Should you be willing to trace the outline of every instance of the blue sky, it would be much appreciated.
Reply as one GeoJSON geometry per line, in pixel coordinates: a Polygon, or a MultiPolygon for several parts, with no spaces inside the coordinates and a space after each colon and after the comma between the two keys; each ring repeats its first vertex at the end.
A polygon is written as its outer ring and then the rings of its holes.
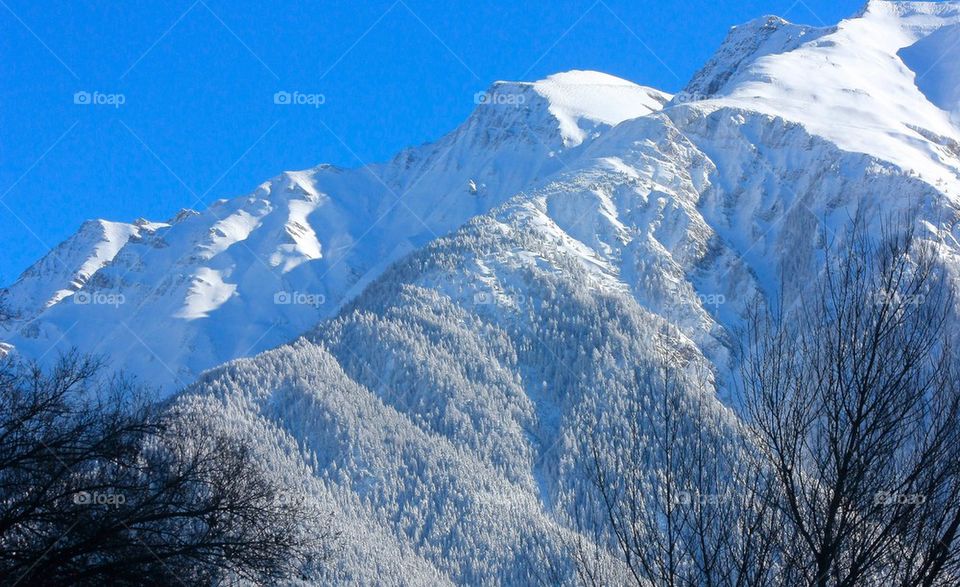
{"type": "Polygon", "coordinates": [[[123,2],[49,2],[41,0],[0,0],[0,252],[0,286],[14,281],[20,272],[92,217],[129,222],[139,217],[162,221],[182,207],[202,208],[218,198],[240,195],[283,170],[306,168],[324,162],[348,166],[387,159],[400,148],[433,140],[455,127],[474,107],[473,95],[496,80],[534,80],[569,69],[595,69],[669,91],[678,91],[720,43],[730,26],[770,13],[807,24],[831,24],[858,11],[861,1],[833,0],[639,2],[632,0],[487,1],[370,0],[341,2],[182,0],[123,2]],[[277,91],[323,96],[323,105],[276,105],[273,97],[277,91]]]}

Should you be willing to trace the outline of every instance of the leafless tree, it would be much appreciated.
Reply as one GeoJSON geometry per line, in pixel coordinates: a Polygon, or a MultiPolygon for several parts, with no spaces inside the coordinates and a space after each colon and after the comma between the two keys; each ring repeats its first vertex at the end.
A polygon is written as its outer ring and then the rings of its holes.
{"type": "Polygon", "coordinates": [[[772,550],[766,537],[772,519],[767,504],[767,480],[746,449],[735,418],[710,397],[705,375],[686,377],[677,368],[677,357],[660,359],[654,367],[638,370],[637,388],[641,390],[608,422],[599,422],[588,442],[589,470],[596,509],[576,515],[578,536],[590,536],[573,546],[580,582],[590,585],[622,584],[680,586],[771,585],[772,550]],[[617,558],[611,565],[608,552],[617,558]]]}
{"type": "Polygon", "coordinates": [[[749,353],[743,371],[744,403],[754,441],[772,469],[772,501],[781,521],[771,539],[783,567],[778,579],[787,585],[955,585],[959,583],[957,531],[960,525],[960,395],[957,360],[946,330],[955,311],[951,286],[939,269],[935,247],[916,238],[911,220],[876,222],[873,235],[865,218],[856,218],[839,243],[825,252],[825,275],[788,306],[782,299],[776,315],[756,315],[748,332],[749,353]]]}
{"type": "Polygon", "coordinates": [[[326,561],[333,539],[326,516],[308,507],[304,499],[287,491],[267,475],[244,442],[217,430],[183,422],[173,410],[146,402],[131,384],[119,379],[103,382],[97,362],[74,354],[64,357],[50,373],[5,358],[0,369],[0,585],[132,584],[205,585],[241,581],[270,582],[313,573],[326,561]]]}
{"type": "Polygon", "coordinates": [[[960,372],[947,327],[956,316],[953,292],[932,245],[915,237],[912,219],[870,223],[860,216],[853,220],[840,241],[822,250],[824,273],[799,296],[780,296],[774,313],[756,310],[743,339],[740,419],[729,417],[704,398],[711,386],[681,375],[677,358],[666,358],[638,378],[635,398],[611,420],[623,425],[601,421],[587,445],[597,508],[577,516],[577,535],[587,537],[573,547],[581,582],[596,585],[629,580],[636,584],[716,586],[737,585],[880,585],[927,586],[960,584],[957,535],[960,530],[960,372]],[[599,552],[613,552],[619,558],[613,566],[599,552]]]}

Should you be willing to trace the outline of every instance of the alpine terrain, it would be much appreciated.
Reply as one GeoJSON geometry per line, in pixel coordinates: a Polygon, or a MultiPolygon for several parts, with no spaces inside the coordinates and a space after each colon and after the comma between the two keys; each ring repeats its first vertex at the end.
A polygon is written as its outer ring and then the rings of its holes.
{"type": "MultiPolygon", "coordinates": [[[[681,417],[722,442],[733,437],[738,405],[731,399],[740,363],[735,334],[745,327],[749,311],[818,281],[824,244],[844,239],[844,227],[856,216],[910,215],[919,240],[937,244],[937,265],[960,281],[960,67],[960,3],[870,1],[860,13],[834,26],[812,27],[769,16],[732,28],[722,46],[675,96],[595,71],[568,71],[534,82],[497,82],[485,91],[467,121],[435,143],[404,150],[385,163],[348,170],[328,165],[280,174],[248,194],[162,221],[89,221],[0,293],[2,352],[48,361],[67,348],[106,356],[109,364],[153,386],[193,418],[248,437],[276,476],[331,513],[341,541],[339,554],[324,583],[405,585],[573,583],[579,580],[570,545],[614,558],[609,538],[578,525],[591,492],[591,451],[600,445],[615,455],[638,412],[654,438],[666,425],[663,388],[647,385],[657,364],[680,372],[681,417]]],[[[663,463],[652,450],[640,477],[655,480],[663,463]]]]}

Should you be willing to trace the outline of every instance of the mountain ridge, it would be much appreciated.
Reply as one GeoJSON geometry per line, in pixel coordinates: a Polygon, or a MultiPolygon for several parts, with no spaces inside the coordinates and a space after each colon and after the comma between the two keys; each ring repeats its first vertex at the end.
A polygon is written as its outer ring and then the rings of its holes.
{"type": "MultiPolygon", "coordinates": [[[[343,532],[342,553],[324,581],[331,584],[529,584],[545,577],[558,584],[576,582],[571,547],[583,544],[604,561],[615,560],[610,535],[587,533],[578,525],[591,503],[591,449],[619,456],[636,416],[644,416],[645,470],[635,472],[642,483],[653,483],[665,469],[656,441],[671,415],[723,446],[735,421],[732,396],[738,364],[735,334],[753,308],[803,293],[822,276],[822,247],[841,238],[851,218],[913,217],[919,239],[933,244],[948,277],[960,283],[960,151],[952,146],[960,129],[915,81],[923,73],[901,51],[955,25],[959,7],[870,3],[857,17],[817,30],[766,17],[734,32],[684,91],[673,97],[598,74],[562,74],[552,82],[494,83],[467,120],[439,141],[403,151],[386,163],[352,170],[326,166],[281,174],[247,196],[219,202],[208,211],[178,214],[179,223],[121,226],[112,260],[71,292],[130,296],[125,304],[59,304],[2,332],[25,355],[44,352],[49,342],[110,339],[92,326],[116,319],[116,310],[142,304],[144,321],[129,327],[111,357],[148,381],[187,385],[170,401],[187,416],[251,438],[257,457],[295,490],[334,515],[343,532]],[[664,364],[681,380],[675,413],[667,411],[666,391],[651,382],[650,370],[664,364]]],[[[626,582],[625,570],[611,562],[612,584],[626,582]]],[[[106,225],[90,224],[88,240],[99,242],[106,225]]],[[[21,294],[9,288],[1,294],[8,305],[21,294]]]]}
{"type": "Polygon", "coordinates": [[[180,211],[177,223],[113,224],[138,238],[109,246],[113,239],[81,238],[91,264],[80,286],[96,275],[90,287],[120,304],[82,304],[81,315],[96,314],[96,319],[123,325],[109,334],[117,343],[104,343],[103,333],[86,337],[71,328],[83,320],[69,303],[81,288],[58,285],[77,281],[71,272],[60,276],[61,249],[55,249],[0,294],[0,302],[14,314],[0,340],[38,356],[53,344],[106,350],[118,363],[167,387],[188,384],[202,369],[288,341],[334,313],[341,302],[356,294],[388,264],[563,167],[562,153],[579,150],[624,116],[644,114],[668,101],[668,95],[605,74],[570,72],[544,80],[547,86],[498,83],[477,99],[477,107],[465,122],[437,142],[404,150],[388,162],[349,170],[323,164],[307,170],[285,172],[264,183],[247,196],[218,201],[199,213],[180,211]],[[639,104],[620,98],[620,113],[597,114],[597,94],[606,99],[621,92],[644,98],[639,104]],[[28,304],[38,277],[61,294],[39,307],[28,304]],[[225,315],[218,325],[196,326],[215,312],[225,315]],[[583,75],[601,76],[607,84],[599,88],[582,80],[583,75]],[[155,317],[167,317],[170,322],[158,330],[155,317]],[[256,324],[249,329],[240,325],[251,316],[256,324]],[[99,257],[93,253],[101,249],[111,254],[99,257]],[[128,347],[112,353],[110,346],[128,347]],[[163,270],[151,273],[151,264],[163,270]]]}
{"type": "MultiPolygon", "coordinates": [[[[73,345],[106,353],[120,365],[170,390],[193,381],[202,370],[288,342],[333,315],[396,261],[519,195],[533,193],[567,173],[602,165],[642,180],[621,155],[637,141],[659,140],[667,151],[695,143],[705,157],[704,172],[730,184],[720,190],[728,193],[742,179],[727,172],[751,159],[766,164],[749,151],[767,143],[777,152],[803,153],[814,139],[835,145],[851,161],[863,154],[882,176],[914,175],[933,189],[911,188],[910,192],[947,221],[957,214],[960,130],[914,83],[912,70],[898,56],[906,48],[960,21],[958,4],[871,2],[858,16],[831,27],[796,26],[776,17],[764,17],[733,29],[714,56],[675,97],[599,72],[569,71],[534,82],[496,82],[475,97],[478,106],[463,123],[436,142],[403,150],[388,162],[352,169],[323,165],[277,175],[246,196],[216,202],[200,213],[181,212],[178,222],[89,224],[0,293],[0,303],[12,317],[0,324],[0,342],[28,357],[56,354],[48,351],[73,345]],[[863,76],[850,76],[858,68],[872,73],[892,90],[865,81],[868,91],[849,91],[863,76]],[[109,333],[98,332],[88,325],[102,321],[115,325],[109,333]],[[858,60],[846,48],[853,45],[866,51],[858,60]],[[65,246],[82,259],[64,262],[65,246]],[[111,226],[116,235],[98,231],[97,226],[111,226]],[[656,123],[635,123],[652,116],[656,123]],[[796,137],[796,147],[783,137],[796,137]]],[[[607,218],[602,247],[615,250],[626,229],[608,195],[598,195],[581,216],[607,218]]],[[[704,177],[690,183],[687,207],[709,206],[712,181],[704,177]]],[[[723,238],[730,242],[757,235],[751,219],[723,238]]],[[[781,200],[766,197],[767,214],[799,198],[786,192],[781,200]]],[[[671,168],[657,155],[650,164],[659,167],[651,179],[671,168]]],[[[823,151],[835,166],[836,151],[823,151]]],[[[587,242],[597,236],[574,231],[587,242]]],[[[731,250],[750,251],[744,243],[731,250]]]]}

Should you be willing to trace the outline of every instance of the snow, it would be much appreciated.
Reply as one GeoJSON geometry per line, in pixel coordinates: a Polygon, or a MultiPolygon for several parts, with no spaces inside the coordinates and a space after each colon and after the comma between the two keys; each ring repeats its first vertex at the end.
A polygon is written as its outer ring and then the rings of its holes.
{"type": "MultiPolygon", "coordinates": [[[[170,391],[225,361],[254,354],[291,340],[344,309],[400,260],[485,214],[524,200],[528,227],[559,243],[558,251],[588,273],[601,289],[629,291],[644,307],[685,328],[686,337],[721,355],[722,329],[736,324],[738,303],[757,292],[770,293],[783,254],[808,247],[814,209],[832,231],[857,194],[875,209],[891,210],[922,201],[933,225],[955,216],[960,196],[960,130],[951,120],[956,94],[956,60],[934,57],[957,37],[958,3],[871,3],[859,16],[830,27],[807,27],[769,16],[736,28],[686,89],[674,96],[596,71],[568,71],[534,82],[497,82],[479,96],[474,112],[457,128],[435,142],[402,151],[390,161],[350,170],[327,165],[278,175],[245,196],[221,200],[201,212],[181,211],[168,223],[90,223],[0,294],[0,301],[16,315],[0,326],[0,340],[27,356],[55,356],[57,348],[94,348],[170,391]],[[98,306],[68,302],[77,291],[123,298],[124,304],[98,306]],[[719,308],[707,308],[698,297],[722,295],[733,301],[719,308]],[[148,349],[130,343],[130,331],[138,333],[148,349]],[[716,263],[714,274],[696,263],[716,263]]],[[[547,261],[520,249],[512,254],[537,264],[547,261]]]]}
{"type": "MultiPolygon", "coordinates": [[[[922,61],[922,55],[946,43],[960,19],[959,3],[890,2],[872,0],[860,16],[823,29],[792,25],[780,19],[767,19],[747,27],[754,30],[762,26],[779,32],[792,40],[748,45],[742,52],[728,46],[745,42],[735,29],[719,53],[736,57],[735,63],[713,63],[710,68],[735,72],[720,84],[705,83],[710,75],[701,75],[681,94],[708,99],[690,104],[704,108],[737,107],[765,113],[802,124],[812,133],[832,141],[844,150],[869,154],[917,173],[931,182],[956,182],[960,167],[957,157],[943,157],[942,146],[928,136],[940,137],[942,142],[960,140],[960,130],[951,123],[950,116],[925,96],[915,83],[916,75],[897,54],[924,37],[942,29],[943,39],[934,38],[931,46],[907,54],[922,61]],[[916,129],[930,133],[926,137],[916,129]]],[[[952,83],[948,64],[937,70],[928,72],[920,82],[929,88],[952,83]]],[[[949,56],[945,61],[955,64],[956,60],[949,56]]]]}
{"type": "Polygon", "coordinates": [[[224,304],[236,291],[237,285],[226,283],[221,272],[206,268],[201,268],[194,275],[182,308],[173,314],[173,317],[191,320],[208,317],[211,313],[224,304]]]}
{"type": "Polygon", "coordinates": [[[65,272],[53,256],[41,262],[1,295],[6,305],[17,308],[18,319],[0,326],[0,339],[27,356],[56,356],[55,349],[94,348],[111,356],[118,365],[170,390],[193,380],[200,372],[230,359],[257,353],[292,339],[336,312],[397,260],[556,173],[598,137],[623,120],[652,113],[668,100],[668,95],[602,73],[574,71],[535,82],[495,83],[465,123],[436,142],[403,151],[389,162],[355,169],[342,169],[327,165],[280,174],[243,197],[219,200],[205,211],[179,211],[169,223],[96,223],[84,229],[56,257],[69,257],[65,272]],[[62,303],[80,288],[124,302],[103,307],[62,303]],[[131,342],[130,332],[138,333],[140,340],[131,342]]]}
{"type": "Polygon", "coordinates": [[[586,138],[592,127],[584,122],[601,123],[610,126],[660,110],[671,96],[601,72],[575,70],[553,75],[532,85],[535,91],[548,100],[550,113],[558,119],[565,146],[579,146],[586,138]]]}
{"type": "Polygon", "coordinates": [[[898,54],[915,75],[915,82],[918,88],[930,102],[949,113],[955,126],[960,126],[960,60],[956,59],[950,54],[960,47],[960,25],[951,25],[943,28],[909,46],[902,49],[898,54]]]}
{"type": "Polygon", "coordinates": [[[322,246],[315,232],[310,226],[308,217],[317,207],[317,202],[303,201],[291,201],[289,205],[289,217],[283,229],[294,243],[279,245],[276,252],[269,259],[270,264],[274,266],[281,266],[282,273],[287,273],[303,263],[322,258],[322,246]]]}
{"type": "Polygon", "coordinates": [[[206,258],[213,258],[238,243],[247,239],[259,224],[263,216],[271,210],[266,206],[261,206],[259,210],[253,213],[245,209],[241,209],[223,219],[214,223],[209,230],[209,239],[203,246],[206,258]]]}
{"type": "Polygon", "coordinates": [[[137,238],[167,226],[162,223],[150,223],[138,225],[100,220],[92,220],[84,223],[76,234],[58,246],[25,272],[18,282],[5,290],[0,291],[0,298],[6,310],[23,319],[28,319],[40,312],[69,298],[105,265],[109,264],[123,247],[133,238],[137,238]]]}
{"type": "Polygon", "coordinates": [[[274,470],[300,484],[349,531],[333,584],[524,584],[544,558],[569,573],[568,512],[585,501],[583,440],[598,432],[591,423],[625,426],[628,400],[655,410],[660,401],[637,381],[637,366],[653,356],[668,356],[684,373],[706,368],[711,375],[697,429],[726,409],[718,403],[737,364],[730,342],[751,304],[768,302],[782,288],[799,292],[824,270],[816,250],[858,211],[892,214],[916,206],[921,234],[938,241],[941,257],[954,276],[960,275],[958,130],[955,121],[956,59],[937,59],[955,41],[960,3],[870,3],[861,15],[831,27],[805,27],[770,16],[738,27],[683,92],[674,97],[598,72],[572,71],[535,82],[498,82],[488,89],[467,121],[436,142],[401,152],[389,162],[351,170],[327,166],[281,174],[242,197],[224,200],[197,214],[186,210],[167,223],[89,223],[0,294],[19,316],[0,326],[0,350],[47,358],[73,345],[98,352],[165,391],[196,382],[175,400],[199,417],[248,434],[274,470]],[[124,304],[76,304],[69,299],[78,294],[122,294],[124,304]]]}

